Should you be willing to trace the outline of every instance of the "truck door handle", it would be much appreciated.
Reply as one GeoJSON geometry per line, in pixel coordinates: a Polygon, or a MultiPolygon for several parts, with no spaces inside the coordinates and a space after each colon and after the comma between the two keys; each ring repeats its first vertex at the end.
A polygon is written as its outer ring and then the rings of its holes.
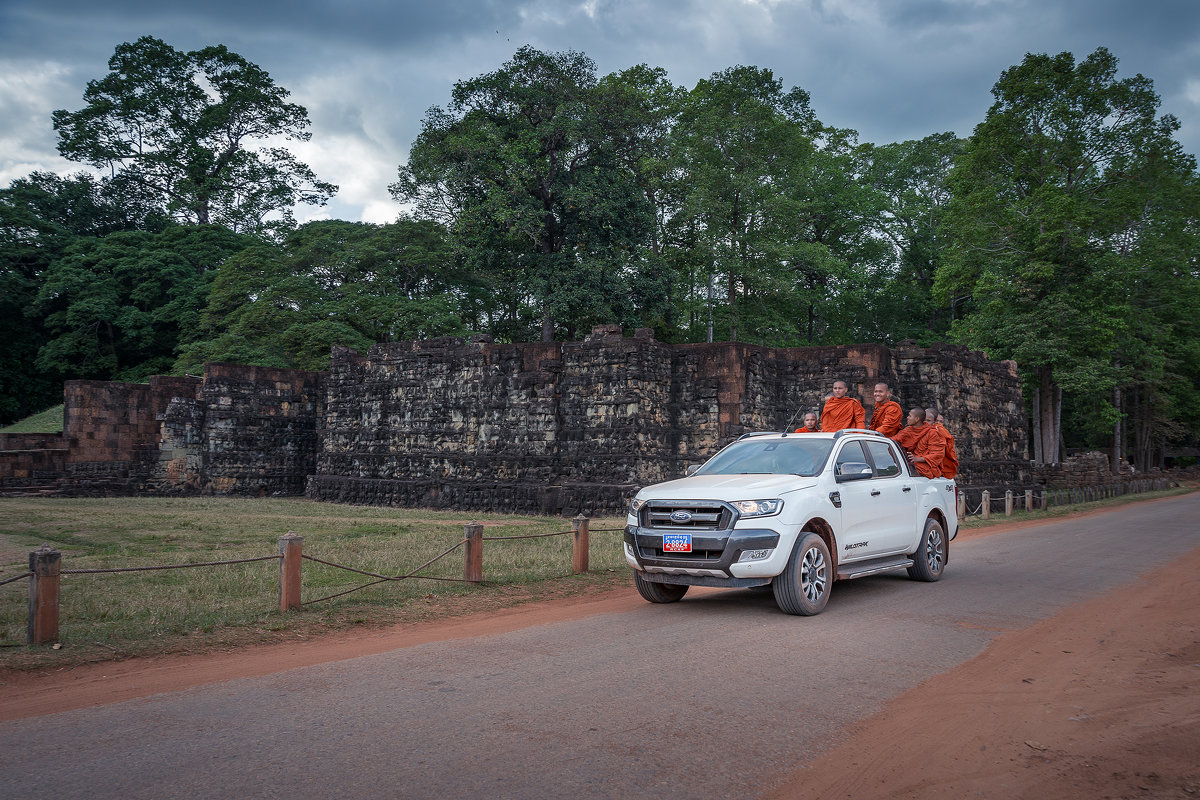
{"type": "Polygon", "coordinates": [[[880,495],[881,492],[878,490],[874,490],[871,492],[871,496],[876,496],[880,495]]]}
{"type": "Polygon", "coordinates": [[[906,486],[902,488],[904,492],[909,492],[911,491],[911,487],[910,486],[906,486]]]}

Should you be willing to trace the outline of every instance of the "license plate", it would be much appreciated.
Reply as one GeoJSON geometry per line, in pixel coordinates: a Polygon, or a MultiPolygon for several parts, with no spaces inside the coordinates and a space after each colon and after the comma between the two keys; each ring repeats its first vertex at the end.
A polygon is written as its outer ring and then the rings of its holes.
{"type": "Polygon", "coordinates": [[[675,552],[688,553],[692,552],[692,534],[688,533],[682,533],[678,534],[663,534],[663,552],[675,552]]]}

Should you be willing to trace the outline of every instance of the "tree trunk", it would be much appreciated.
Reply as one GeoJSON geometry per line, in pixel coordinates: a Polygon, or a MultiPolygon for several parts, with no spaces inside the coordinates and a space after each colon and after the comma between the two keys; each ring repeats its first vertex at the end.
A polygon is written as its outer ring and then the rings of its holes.
{"type": "Polygon", "coordinates": [[[1041,422],[1041,394],[1040,385],[1035,387],[1032,396],[1032,421],[1033,443],[1033,457],[1035,464],[1040,465],[1045,463],[1043,456],[1041,422]]]}
{"type": "MultiPolygon", "coordinates": [[[[1122,394],[1120,386],[1114,387],[1113,403],[1116,414],[1116,419],[1113,430],[1113,444],[1110,465],[1110,472],[1115,475],[1119,473],[1120,469],[1122,432],[1122,421],[1121,410],[1122,394]]],[[[1120,365],[1118,361],[1115,366],[1119,369],[1120,365]]]]}
{"type": "Polygon", "coordinates": [[[1061,416],[1061,390],[1053,383],[1051,366],[1047,365],[1038,369],[1038,385],[1035,390],[1035,414],[1034,427],[1036,432],[1035,451],[1035,461],[1040,464],[1059,464],[1059,447],[1061,416]]]}
{"type": "Polygon", "coordinates": [[[554,321],[551,316],[548,309],[543,312],[541,335],[541,342],[548,343],[554,341],[555,325],[554,321]]]}

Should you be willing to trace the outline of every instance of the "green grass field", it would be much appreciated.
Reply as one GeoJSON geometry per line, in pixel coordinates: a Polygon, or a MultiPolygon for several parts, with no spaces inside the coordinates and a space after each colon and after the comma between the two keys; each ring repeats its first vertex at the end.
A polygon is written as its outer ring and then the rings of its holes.
{"type": "MultiPolygon", "coordinates": [[[[188,569],[104,574],[65,574],[60,579],[60,640],[64,650],[87,659],[207,647],[277,638],[272,635],[287,631],[310,635],[325,629],[428,618],[500,596],[518,602],[547,592],[585,591],[619,574],[627,580],[618,531],[592,533],[589,575],[572,576],[570,535],[511,541],[484,541],[484,585],[416,579],[383,583],[286,614],[278,612],[278,560],[188,569]]],[[[62,553],[62,570],[93,569],[233,560],[278,554],[278,539],[290,531],[304,537],[304,555],[384,575],[403,575],[458,543],[474,514],[347,506],[296,499],[130,498],[75,499],[5,498],[0,499],[0,580],[28,571],[28,553],[46,542],[62,553]]],[[[50,648],[26,648],[28,580],[0,586],[0,666],[40,664],[50,648]]],[[[307,603],[371,582],[371,578],[304,560],[302,601],[307,603]]],[[[570,531],[570,519],[477,514],[486,538],[570,531]]],[[[462,578],[464,556],[461,548],[420,572],[434,577],[462,578]]],[[[592,529],[620,527],[622,520],[592,520],[592,529]]]]}
{"type": "Polygon", "coordinates": [[[0,428],[0,432],[7,433],[61,433],[64,428],[64,405],[59,405],[18,421],[9,426],[0,428]]]}

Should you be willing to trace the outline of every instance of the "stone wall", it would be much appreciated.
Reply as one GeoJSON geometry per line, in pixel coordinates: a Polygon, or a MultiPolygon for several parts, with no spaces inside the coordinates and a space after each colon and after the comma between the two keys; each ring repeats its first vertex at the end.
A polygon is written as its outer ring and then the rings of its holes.
{"type": "Polygon", "coordinates": [[[906,412],[911,407],[935,407],[945,418],[945,426],[955,438],[955,446],[960,465],[961,483],[977,486],[1004,485],[1028,480],[1029,474],[1026,440],[1026,423],[1017,366],[1013,361],[995,362],[962,346],[944,344],[927,349],[906,343],[897,349],[898,398],[906,412]]]}
{"type": "Polygon", "coordinates": [[[204,377],[153,377],[148,384],[72,380],[64,385],[64,434],[35,440],[6,433],[0,441],[0,490],[36,489],[66,495],[129,495],[138,494],[303,495],[306,478],[316,470],[319,428],[324,412],[326,373],[274,369],[230,364],[207,364],[204,377]]]}
{"type": "Polygon", "coordinates": [[[174,397],[195,396],[200,379],[154,376],[148,385],[97,381],[67,381],[64,386],[64,434],[69,450],[66,460],[67,475],[60,481],[60,493],[83,495],[111,494],[126,495],[144,491],[155,473],[159,459],[160,420],[174,397]]]}
{"type": "Polygon", "coordinates": [[[664,345],[643,328],[627,339],[617,326],[599,326],[582,342],[496,344],[486,337],[377,344],[365,355],[335,347],[329,374],[225,364],[207,364],[203,378],[153,378],[148,385],[73,380],[65,385],[65,431],[57,447],[0,453],[0,489],[13,481],[52,477],[63,494],[134,494],[307,495],[319,499],[354,503],[549,513],[619,511],[638,487],[678,476],[744,432],[795,427],[803,412],[819,409],[835,380],[845,380],[871,413],[871,388],[880,380],[890,383],[903,407],[937,405],[955,435],[965,484],[1010,485],[1029,480],[1019,382],[1012,362],[994,363],[964,348],[866,345],[783,349],[736,343],[664,345]]]}
{"type": "Polygon", "coordinates": [[[618,327],[599,326],[582,342],[495,345],[486,337],[374,345],[364,357],[345,348],[335,351],[328,384],[328,402],[316,470],[307,483],[309,497],[345,502],[559,513],[616,511],[639,486],[679,476],[688,463],[699,462],[745,431],[782,430],[802,413],[819,408],[835,380],[845,380],[871,413],[871,389],[880,379],[893,385],[903,406],[935,404],[945,413],[965,465],[963,481],[1003,474],[1009,482],[1028,478],[1020,387],[1014,363],[990,363],[980,354],[952,347],[890,349],[876,345],[780,349],[737,343],[663,345],[643,329],[626,339],[618,327]]]}
{"type": "Polygon", "coordinates": [[[27,491],[56,490],[58,481],[66,475],[67,444],[62,434],[40,434],[0,433],[0,490],[7,489],[27,491]]]}

